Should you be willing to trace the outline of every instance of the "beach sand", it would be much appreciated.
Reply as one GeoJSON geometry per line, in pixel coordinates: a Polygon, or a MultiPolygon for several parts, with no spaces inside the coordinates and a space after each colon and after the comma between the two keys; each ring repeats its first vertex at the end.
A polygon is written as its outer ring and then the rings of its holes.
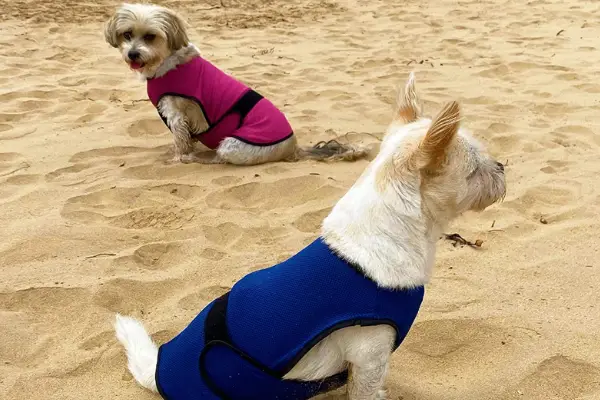
{"type": "MultiPolygon", "coordinates": [[[[207,59],[257,89],[285,111],[304,146],[332,138],[376,146],[390,119],[395,90],[413,69],[427,115],[435,114],[444,102],[456,99],[463,103],[464,122],[500,161],[507,162],[508,197],[479,215],[471,213],[457,220],[447,232],[484,241],[480,250],[440,240],[437,265],[420,314],[407,340],[394,356],[386,385],[391,400],[600,399],[600,263],[598,251],[600,198],[599,171],[600,85],[597,4],[584,1],[344,1],[218,0],[159,2],[180,11],[191,23],[191,37],[207,59]]],[[[228,290],[242,275],[285,259],[318,236],[320,221],[366,167],[368,161],[330,163],[304,162],[242,167],[226,165],[166,165],[173,140],[145,95],[145,89],[103,38],[102,25],[119,3],[107,2],[10,0],[3,3],[0,18],[0,393],[7,400],[157,399],[136,385],[127,371],[125,357],[111,330],[116,311],[141,318],[158,342],[165,342],[185,326],[210,300],[228,290]]]]}

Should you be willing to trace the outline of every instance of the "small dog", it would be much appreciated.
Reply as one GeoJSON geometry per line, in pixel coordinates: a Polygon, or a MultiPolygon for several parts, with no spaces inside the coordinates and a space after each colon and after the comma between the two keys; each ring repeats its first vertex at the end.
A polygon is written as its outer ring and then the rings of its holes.
{"type": "Polygon", "coordinates": [[[138,321],[117,314],[116,336],[126,349],[130,372],[142,386],[161,393],[165,399],[305,399],[347,383],[347,393],[350,400],[384,399],[383,385],[390,356],[407,334],[417,314],[423,295],[423,287],[429,281],[435,258],[436,242],[449,222],[467,210],[482,210],[505,197],[504,166],[492,158],[459,124],[459,105],[455,102],[448,103],[433,120],[423,117],[412,74],[400,96],[395,116],[386,133],[379,153],[353,186],[338,202],[324,221],[320,238],[285,262],[250,274],[240,280],[229,293],[208,305],[185,330],[159,350],[138,321]]]}
{"type": "Polygon", "coordinates": [[[366,150],[343,145],[336,141],[321,142],[314,147],[300,148],[290,125],[283,113],[267,99],[237,80],[221,71],[200,56],[199,49],[189,42],[185,22],[173,11],[159,6],[146,4],[125,4],[109,19],[104,32],[106,41],[112,46],[119,49],[125,62],[146,80],[149,97],[161,117],[174,136],[176,162],[228,163],[240,165],[253,165],[276,161],[294,161],[307,158],[319,160],[356,160],[367,155],[366,150]],[[203,159],[194,153],[194,141],[199,141],[207,147],[216,151],[216,156],[209,159],[203,159]]]}

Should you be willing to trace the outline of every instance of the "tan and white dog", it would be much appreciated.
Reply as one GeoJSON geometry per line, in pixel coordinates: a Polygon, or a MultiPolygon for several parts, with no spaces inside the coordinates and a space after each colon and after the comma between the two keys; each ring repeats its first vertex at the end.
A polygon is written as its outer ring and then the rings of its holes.
{"type": "MultiPolygon", "coordinates": [[[[216,149],[216,155],[209,158],[201,158],[194,150],[194,142],[199,141],[205,142],[208,132],[214,133],[215,121],[209,122],[209,116],[206,110],[212,107],[188,96],[174,95],[170,94],[160,98],[156,107],[174,136],[175,154],[174,162],[226,163],[245,165],[251,165],[277,161],[296,161],[302,159],[331,160],[345,160],[350,161],[367,156],[366,149],[343,145],[335,141],[321,142],[313,147],[298,147],[296,136],[292,134],[278,138],[267,145],[261,145],[229,135],[213,146],[208,147],[216,149]]],[[[172,10],[151,4],[123,4],[109,20],[104,29],[105,40],[112,46],[118,48],[124,61],[146,81],[163,79],[168,73],[172,73],[179,67],[201,59],[199,50],[194,44],[190,43],[185,21],[172,10]]],[[[209,88],[209,92],[223,92],[218,88],[209,88]]],[[[262,132],[268,137],[273,132],[262,132]]],[[[223,118],[222,114],[214,118],[223,118]]]]}
{"type": "MultiPolygon", "coordinates": [[[[323,222],[322,237],[325,243],[338,254],[358,267],[363,274],[382,288],[401,290],[423,286],[428,283],[435,262],[436,242],[449,222],[467,210],[480,211],[505,197],[505,179],[503,165],[487,154],[483,147],[465,130],[459,126],[460,115],[458,102],[451,102],[433,119],[424,117],[415,90],[414,75],[412,74],[401,94],[395,117],[388,129],[378,155],[348,192],[341,198],[323,222]]],[[[349,369],[347,392],[349,400],[384,399],[383,384],[397,332],[388,325],[363,326],[357,325],[335,330],[312,347],[291,369],[283,379],[306,381],[321,380],[349,369]]],[[[117,337],[126,349],[131,373],[142,386],[156,391],[155,373],[158,349],[140,323],[129,317],[117,316],[116,329],[117,337]]]]}

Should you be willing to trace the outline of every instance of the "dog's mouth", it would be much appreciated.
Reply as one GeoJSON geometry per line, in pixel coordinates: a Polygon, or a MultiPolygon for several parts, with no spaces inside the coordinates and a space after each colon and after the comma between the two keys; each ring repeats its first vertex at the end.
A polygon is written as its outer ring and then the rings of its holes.
{"type": "Polygon", "coordinates": [[[131,69],[135,70],[139,70],[143,68],[145,65],[145,63],[133,61],[132,60],[129,64],[131,69]]]}

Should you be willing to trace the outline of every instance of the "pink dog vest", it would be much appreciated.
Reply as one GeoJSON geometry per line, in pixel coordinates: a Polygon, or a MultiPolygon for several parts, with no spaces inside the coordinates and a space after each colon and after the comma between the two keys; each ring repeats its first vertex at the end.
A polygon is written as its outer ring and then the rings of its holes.
{"type": "MultiPolygon", "coordinates": [[[[224,138],[231,137],[236,138],[246,143],[259,146],[268,146],[284,141],[293,135],[292,129],[284,114],[274,105],[262,96],[234,78],[220,70],[203,58],[198,57],[185,64],[179,65],[161,77],[147,80],[147,89],[148,95],[155,108],[164,95],[184,97],[193,100],[200,106],[209,125],[209,129],[205,132],[189,132],[206,146],[212,149],[216,149],[224,138]]],[[[166,118],[159,111],[159,115],[168,126],[166,118]]]]}

